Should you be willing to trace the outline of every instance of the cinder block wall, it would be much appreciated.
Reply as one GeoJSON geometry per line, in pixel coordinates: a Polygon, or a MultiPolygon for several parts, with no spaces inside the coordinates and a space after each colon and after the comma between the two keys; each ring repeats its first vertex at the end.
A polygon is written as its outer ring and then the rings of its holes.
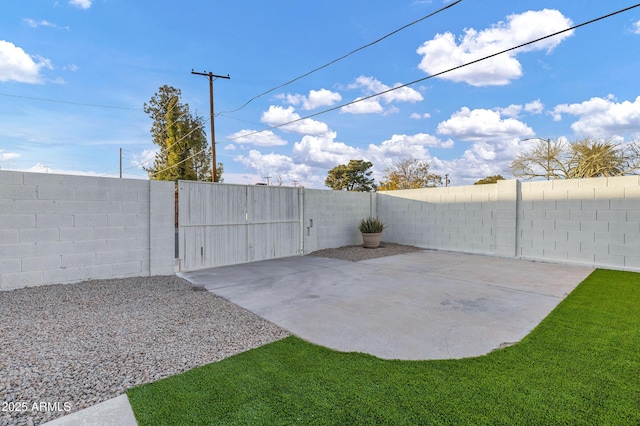
{"type": "Polygon", "coordinates": [[[30,286],[81,281],[87,279],[172,274],[174,269],[174,183],[166,182],[0,171],[0,289],[4,290],[30,286]]]}
{"type": "Polygon", "coordinates": [[[375,194],[339,191],[304,189],[304,211],[303,216],[304,254],[326,248],[332,248],[363,243],[358,227],[361,219],[370,216],[376,216],[375,205],[375,194]]]}
{"type": "Polygon", "coordinates": [[[640,176],[570,180],[559,180],[522,183],[520,206],[518,213],[518,255],[523,258],[582,264],[600,267],[640,271],[640,176]]]}
{"type": "Polygon", "coordinates": [[[427,248],[448,250],[617,269],[640,271],[640,176],[531,182],[522,183],[515,180],[500,181],[496,184],[383,192],[377,193],[377,212],[387,226],[383,240],[427,248]]]}
{"type": "Polygon", "coordinates": [[[377,193],[377,213],[387,227],[383,236],[384,241],[413,245],[418,247],[487,254],[496,252],[496,228],[495,217],[496,201],[498,196],[497,185],[472,186],[416,189],[412,190],[384,191],[377,193]]]}

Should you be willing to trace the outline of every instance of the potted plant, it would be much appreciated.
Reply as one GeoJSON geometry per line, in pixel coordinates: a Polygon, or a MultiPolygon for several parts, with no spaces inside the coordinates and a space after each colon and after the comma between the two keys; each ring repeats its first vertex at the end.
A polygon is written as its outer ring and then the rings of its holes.
{"type": "Polygon", "coordinates": [[[359,225],[359,229],[361,233],[363,238],[364,248],[378,248],[380,245],[382,231],[383,231],[385,227],[383,223],[377,218],[369,217],[361,220],[359,225]]]}

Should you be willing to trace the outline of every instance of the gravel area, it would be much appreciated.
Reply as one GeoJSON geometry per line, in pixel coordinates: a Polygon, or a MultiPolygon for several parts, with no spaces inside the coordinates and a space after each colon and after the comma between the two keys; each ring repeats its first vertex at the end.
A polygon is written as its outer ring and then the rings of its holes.
{"type": "Polygon", "coordinates": [[[388,243],[382,242],[380,247],[375,249],[365,248],[361,245],[355,245],[338,248],[326,249],[316,251],[309,254],[311,256],[325,257],[353,261],[359,261],[412,252],[422,251],[423,249],[417,247],[392,243],[388,243]]]}
{"type": "MultiPolygon", "coordinates": [[[[156,276],[123,279],[97,280],[75,284],[42,286],[0,292],[0,311],[3,315],[0,331],[2,338],[0,356],[0,425],[37,425],[121,395],[129,388],[183,372],[189,369],[210,363],[288,336],[288,332],[244,309],[175,276],[156,276]]],[[[384,242],[376,249],[366,249],[358,245],[317,251],[308,255],[357,261],[423,250],[416,247],[384,242]]]]}
{"type": "Polygon", "coordinates": [[[2,342],[0,350],[0,425],[20,425],[39,424],[120,395],[128,388],[182,372],[285,337],[289,334],[275,325],[209,292],[199,291],[186,281],[174,276],[150,277],[92,281],[67,285],[53,285],[0,292],[0,311],[3,317],[0,327],[2,342]]]}

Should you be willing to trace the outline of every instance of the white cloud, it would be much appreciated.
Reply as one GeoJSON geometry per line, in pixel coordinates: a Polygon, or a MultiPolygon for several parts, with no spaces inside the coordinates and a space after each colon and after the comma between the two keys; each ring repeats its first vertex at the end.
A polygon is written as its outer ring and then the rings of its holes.
{"type": "Polygon", "coordinates": [[[69,0],[69,4],[71,5],[85,10],[90,8],[92,4],[92,0],[69,0]]]}
{"type": "Polygon", "coordinates": [[[1,148],[0,149],[0,161],[7,161],[15,159],[20,157],[22,155],[21,154],[9,152],[5,152],[5,150],[1,148]]]}
{"type": "MultiPolygon", "coordinates": [[[[413,158],[431,162],[433,172],[441,175],[448,174],[454,185],[471,184],[484,177],[499,174],[509,178],[509,163],[527,144],[521,141],[519,135],[509,137],[507,132],[499,132],[494,130],[490,137],[479,137],[457,158],[449,160],[442,160],[433,155],[432,150],[452,148],[455,143],[450,139],[442,139],[433,135],[422,133],[409,135],[405,134],[395,134],[383,142],[369,145],[365,148],[354,147],[337,140],[334,132],[321,136],[305,136],[298,142],[293,145],[292,154],[265,153],[255,150],[236,156],[235,161],[250,169],[254,176],[262,176],[255,181],[263,182],[265,176],[270,176],[273,184],[279,176],[286,183],[296,181],[307,187],[324,188],[324,181],[327,171],[339,164],[347,164],[350,159],[362,159],[373,162],[373,179],[382,180],[385,168],[402,158],[413,158]]],[[[511,121],[497,119],[493,126],[509,128],[511,121]]],[[[493,114],[499,116],[498,112],[488,111],[493,114]]]]}
{"type": "Polygon", "coordinates": [[[134,154],[130,164],[141,169],[144,167],[148,168],[152,166],[155,159],[159,151],[159,148],[153,148],[144,150],[139,154],[134,154]]]}
{"type": "MultiPolygon", "coordinates": [[[[395,101],[400,102],[409,102],[413,103],[423,100],[423,96],[417,91],[409,87],[401,87],[397,89],[380,95],[380,96],[387,104],[395,101]]],[[[354,83],[348,87],[354,89],[359,88],[364,90],[365,94],[370,95],[390,90],[392,87],[386,85],[373,77],[359,76],[354,83]]],[[[402,86],[401,83],[397,83],[393,86],[394,88],[402,86]]]]}
{"type": "Polygon", "coordinates": [[[526,104],[525,104],[524,108],[526,112],[528,112],[532,114],[541,114],[544,110],[544,105],[539,99],[533,101],[526,104]]]}
{"type": "Polygon", "coordinates": [[[271,126],[277,126],[294,121],[296,122],[278,127],[283,130],[290,131],[302,134],[315,135],[322,135],[330,132],[330,130],[326,123],[310,119],[301,119],[300,115],[296,113],[293,107],[284,108],[279,106],[275,106],[271,105],[268,110],[262,114],[261,121],[271,126]]]}
{"type": "Polygon", "coordinates": [[[508,107],[504,108],[495,108],[497,112],[498,110],[502,115],[513,118],[517,117],[522,110],[523,109],[522,105],[515,105],[513,104],[508,107]]]}
{"type": "Polygon", "coordinates": [[[376,170],[379,172],[392,165],[395,161],[406,158],[414,158],[420,160],[428,160],[431,158],[427,148],[449,148],[453,147],[454,143],[451,139],[444,141],[432,135],[421,133],[413,135],[399,134],[395,134],[389,139],[384,141],[380,144],[370,144],[368,148],[367,155],[374,164],[376,170]]]}
{"type": "Polygon", "coordinates": [[[398,108],[390,107],[385,110],[381,103],[389,104],[393,102],[406,102],[415,103],[423,100],[423,96],[417,91],[409,87],[401,87],[402,83],[396,83],[393,87],[398,87],[398,89],[387,92],[375,97],[359,101],[359,100],[372,95],[390,90],[392,87],[388,86],[373,77],[359,76],[353,84],[349,85],[347,89],[358,89],[362,91],[365,96],[356,98],[357,102],[346,106],[341,109],[342,112],[355,114],[376,113],[385,113],[396,112],[398,108]]]}
{"type": "Polygon", "coordinates": [[[280,95],[277,97],[283,99],[288,103],[296,106],[301,105],[303,110],[310,110],[324,106],[331,106],[343,99],[340,94],[323,88],[317,91],[311,89],[308,96],[297,94],[280,95]]]}
{"type": "Polygon", "coordinates": [[[441,174],[449,174],[453,185],[469,185],[485,177],[499,174],[508,179],[510,178],[509,163],[522,149],[523,142],[516,138],[495,142],[490,142],[480,141],[473,143],[471,147],[464,152],[461,157],[449,160],[443,160],[436,157],[432,158],[432,163],[434,170],[441,174]]]}
{"type": "Polygon", "coordinates": [[[263,178],[267,176],[271,177],[271,182],[275,183],[277,178],[281,178],[284,184],[291,184],[295,181],[300,185],[311,187],[321,187],[323,183],[323,179],[315,172],[319,172],[308,165],[295,163],[292,158],[281,154],[272,153],[264,154],[256,150],[251,150],[247,156],[242,155],[235,157],[235,161],[253,170],[262,178],[257,181],[264,182],[263,178]]]}
{"type": "Polygon", "coordinates": [[[431,114],[429,113],[422,113],[424,114],[416,113],[412,113],[410,116],[411,119],[415,119],[418,120],[423,119],[427,119],[431,117],[431,114]]]}
{"type": "MultiPolygon", "coordinates": [[[[19,169],[17,170],[32,173],[41,173],[65,175],[85,176],[106,177],[118,177],[118,173],[105,174],[104,172],[89,171],[70,169],[60,169],[41,163],[37,163],[33,166],[25,169],[19,169]]],[[[142,179],[147,180],[149,176],[138,174],[130,174],[123,172],[123,178],[142,179]]]]}
{"type": "Polygon", "coordinates": [[[569,104],[562,104],[555,107],[552,113],[554,120],[558,121],[562,119],[562,114],[568,114],[580,117],[578,120],[571,125],[572,130],[577,134],[586,136],[601,137],[608,137],[618,134],[633,133],[640,132],[640,95],[632,102],[629,101],[617,102],[614,96],[610,95],[606,98],[594,97],[581,103],[569,104]]]}
{"type": "MultiPolygon", "coordinates": [[[[573,22],[556,10],[544,9],[540,11],[528,11],[521,14],[508,15],[507,22],[500,22],[485,30],[466,29],[458,44],[453,33],[438,34],[418,48],[417,53],[423,56],[418,68],[427,73],[433,75],[507,49],[536,39],[570,27],[573,22]]],[[[522,75],[521,63],[515,58],[517,54],[528,51],[545,50],[549,53],[566,38],[573,34],[572,30],[559,35],[477,63],[442,75],[438,77],[456,82],[464,82],[474,86],[505,85],[522,75]]]]}
{"type": "Polygon", "coordinates": [[[315,136],[304,136],[300,142],[296,142],[293,147],[293,158],[297,162],[320,168],[329,169],[339,164],[346,164],[352,159],[362,158],[363,154],[362,150],[350,146],[340,142],[335,141],[336,134],[332,133],[327,135],[319,137],[315,136]]]}
{"type": "Polygon", "coordinates": [[[437,133],[452,136],[467,141],[508,140],[512,138],[519,138],[525,136],[534,136],[533,130],[524,123],[512,118],[502,119],[499,111],[494,111],[483,109],[477,109],[471,110],[467,107],[462,107],[462,109],[451,116],[451,118],[438,124],[437,133]]]}
{"type": "Polygon", "coordinates": [[[636,34],[640,34],[640,20],[633,24],[633,33],[636,34]]]}
{"type": "Polygon", "coordinates": [[[48,59],[37,56],[33,57],[29,55],[21,48],[16,46],[12,43],[4,40],[0,40],[0,82],[5,82],[12,81],[24,83],[37,84],[44,83],[39,71],[43,68],[53,69],[51,63],[48,59]]]}
{"type": "Polygon", "coordinates": [[[364,100],[360,97],[356,98],[354,103],[345,106],[341,108],[341,112],[345,113],[356,114],[363,114],[380,113],[384,112],[384,108],[378,101],[376,98],[372,98],[364,100]]]}
{"type": "Polygon", "coordinates": [[[499,107],[493,109],[500,112],[502,116],[517,118],[523,110],[531,114],[541,114],[544,110],[544,103],[543,105],[539,99],[528,103],[523,106],[522,105],[512,104],[505,108],[499,107]]]}
{"type": "Polygon", "coordinates": [[[272,132],[273,131],[267,131],[257,132],[252,130],[244,129],[229,136],[230,139],[239,144],[250,144],[258,146],[280,146],[287,145],[288,142],[272,132]]]}
{"type": "Polygon", "coordinates": [[[60,29],[64,29],[65,30],[70,31],[70,27],[66,26],[63,27],[45,20],[37,21],[34,20],[29,18],[24,18],[23,20],[29,27],[34,28],[43,27],[47,27],[60,30],[60,29]]]}
{"type": "Polygon", "coordinates": [[[291,156],[274,153],[264,154],[257,150],[251,150],[248,155],[243,154],[235,157],[236,161],[251,169],[261,176],[281,176],[285,182],[297,181],[306,182],[305,186],[323,188],[327,171],[339,164],[346,164],[353,159],[364,159],[373,163],[373,178],[381,179],[385,168],[391,165],[395,161],[402,158],[415,158],[423,160],[430,160],[429,148],[449,148],[453,146],[453,140],[442,140],[435,136],[420,133],[413,135],[395,135],[380,144],[371,144],[365,149],[357,148],[336,140],[336,133],[331,133],[320,137],[307,135],[302,137],[300,141],[294,144],[291,156]]]}
{"type": "Polygon", "coordinates": [[[598,97],[594,97],[587,101],[581,103],[569,104],[563,104],[557,105],[551,113],[553,117],[554,121],[560,121],[564,113],[578,116],[593,115],[606,112],[609,108],[611,103],[610,100],[614,97],[610,94],[606,99],[598,97]]]}

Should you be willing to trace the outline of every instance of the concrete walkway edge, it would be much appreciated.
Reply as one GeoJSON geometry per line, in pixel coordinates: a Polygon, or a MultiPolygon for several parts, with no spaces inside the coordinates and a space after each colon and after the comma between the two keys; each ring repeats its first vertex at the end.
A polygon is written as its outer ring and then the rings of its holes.
{"type": "Polygon", "coordinates": [[[137,426],[137,422],[127,396],[128,395],[124,394],[84,409],[70,414],[43,424],[47,426],[111,426],[137,426]]]}

